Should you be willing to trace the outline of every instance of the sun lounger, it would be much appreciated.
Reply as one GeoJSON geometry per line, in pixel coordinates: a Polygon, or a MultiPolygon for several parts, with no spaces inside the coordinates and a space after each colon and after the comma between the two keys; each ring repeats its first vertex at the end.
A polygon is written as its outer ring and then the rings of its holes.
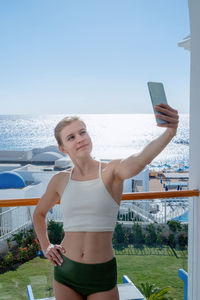
{"type": "Polygon", "coordinates": [[[162,180],[178,179],[185,180],[189,179],[189,174],[188,172],[182,173],[178,172],[174,173],[167,172],[169,173],[163,173],[162,180]]]}
{"type": "Polygon", "coordinates": [[[188,187],[188,182],[182,181],[178,182],[167,182],[163,184],[163,186],[165,189],[166,190],[171,189],[175,189],[180,190],[184,187],[188,188],[186,187],[188,187]]]}

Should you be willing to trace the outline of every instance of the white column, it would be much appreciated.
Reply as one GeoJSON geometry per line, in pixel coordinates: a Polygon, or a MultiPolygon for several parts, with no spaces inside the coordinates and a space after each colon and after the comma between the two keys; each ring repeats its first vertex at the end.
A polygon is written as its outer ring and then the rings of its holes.
{"type": "MultiPolygon", "coordinates": [[[[191,40],[191,66],[190,89],[190,178],[189,183],[190,189],[200,189],[200,0],[188,0],[190,18],[191,40]]],[[[188,289],[188,300],[200,300],[200,199],[196,197],[190,200],[189,211],[189,246],[188,269],[189,274],[188,289]]]]}

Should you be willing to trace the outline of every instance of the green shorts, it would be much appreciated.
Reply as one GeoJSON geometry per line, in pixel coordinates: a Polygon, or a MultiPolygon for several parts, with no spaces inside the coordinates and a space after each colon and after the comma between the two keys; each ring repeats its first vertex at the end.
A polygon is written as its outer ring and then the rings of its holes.
{"type": "Polygon", "coordinates": [[[83,296],[86,297],[91,294],[99,292],[106,291],[113,289],[117,283],[117,266],[115,257],[109,261],[101,263],[93,264],[87,264],[74,261],[68,258],[60,252],[63,259],[63,262],[61,266],[58,265],[54,267],[54,279],[58,282],[67,286],[71,288],[83,296]]]}

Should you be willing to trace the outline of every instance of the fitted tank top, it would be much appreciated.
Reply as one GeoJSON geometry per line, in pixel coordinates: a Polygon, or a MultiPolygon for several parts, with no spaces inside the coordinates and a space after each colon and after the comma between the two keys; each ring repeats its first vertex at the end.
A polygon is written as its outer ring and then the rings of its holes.
{"type": "Polygon", "coordinates": [[[117,203],[112,197],[106,188],[103,182],[101,172],[101,164],[99,161],[99,177],[95,179],[84,181],[79,181],[71,179],[73,168],[71,171],[69,176],[69,180],[62,195],[61,200],[61,204],[63,219],[63,225],[64,231],[71,231],[75,232],[80,231],[96,232],[107,231],[114,231],[116,223],[119,207],[117,203]]]}

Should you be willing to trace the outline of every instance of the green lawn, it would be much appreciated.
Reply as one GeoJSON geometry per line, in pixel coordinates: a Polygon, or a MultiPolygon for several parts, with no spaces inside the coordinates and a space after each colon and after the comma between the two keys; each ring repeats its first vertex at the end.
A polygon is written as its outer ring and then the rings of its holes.
{"type": "MultiPolygon", "coordinates": [[[[173,256],[166,256],[146,255],[142,256],[130,255],[116,255],[118,267],[118,283],[122,283],[122,275],[127,275],[134,283],[137,287],[142,282],[148,281],[157,285],[157,286],[162,287],[169,285],[174,289],[174,300],[183,300],[183,283],[178,277],[178,269],[184,267],[186,263],[182,258],[177,259],[173,256]]],[[[37,257],[37,258],[23,264],[14,271],[9,271],[3,274],[0,274],[0,300],[13,299],[18,300],[18,299],[22,300],[27,299],[26,285],[31,284],[35,298],[39,298],[52,296],[52,287],[53,267],[47,259],[41,259],[37,257]]]]}
{"type": "Polygon", "coordinates": [[[134,283],[138,288],[141,282],[148,282],[156,284],[160,288],[167,286],[171,286],[173,290],[174,300],[182,300],[184,297],[184,285],[182,281],[178,277],[178,269],[183,267],[183,263],[186,264],[186,262],[181,259],[177,259],[176,257],[170,256],[155,256],[151,255],[147,256],[131,256],[120,255],[116,256],[118,265],[118,283],[122,282],[122,275],[127,275],[134,283]]]}
{"type": "Polygon", "coordinates": [[[0,274],[0,300],[13,299],[17,300],[20,299],[22,300],[27,299],[26,285],[31,284],[35,298],[39,298],[46,297],[50,296],[52,292],[52,285],[53,267],[50,262],[46,259],[42,259],[38,257],[27,262],[20,266],[14,271],[9,271],[3,274],[0,274]]]}

